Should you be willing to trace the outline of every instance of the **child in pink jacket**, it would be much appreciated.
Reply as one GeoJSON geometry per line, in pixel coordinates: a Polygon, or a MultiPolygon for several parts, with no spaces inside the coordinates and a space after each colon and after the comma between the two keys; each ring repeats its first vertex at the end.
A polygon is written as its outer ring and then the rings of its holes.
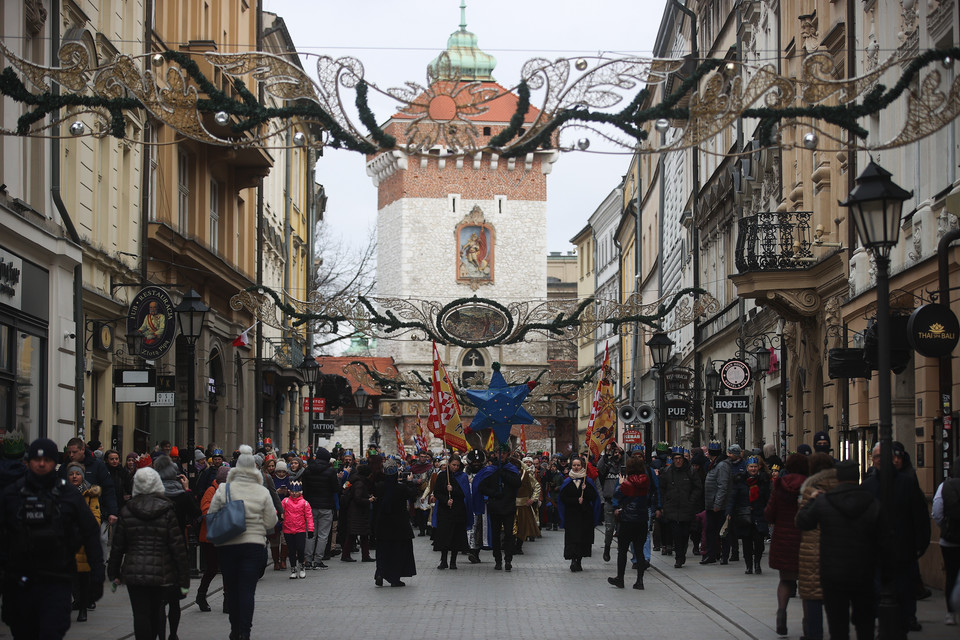
{"type": "Polygon", "coordinates": [[[306,572],[304,566],[306,538],[314,538],[314,525],[311,508],[308,502],[303,498],[301,481],[290,481],[289,488],[290,495],[282,501],[284,517],[282,529],[289,551],[289,559],[291,570],[290,579],[305,578],[306,572]]]}

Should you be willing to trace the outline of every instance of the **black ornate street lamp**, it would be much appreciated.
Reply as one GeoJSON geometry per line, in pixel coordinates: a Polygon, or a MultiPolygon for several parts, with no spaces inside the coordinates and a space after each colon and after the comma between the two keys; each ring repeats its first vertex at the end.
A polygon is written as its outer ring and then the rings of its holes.
{"type": "Polygon", "coordinates": [[[381,414],[378,413],[373,415],[372,419],[372,423],[374,431],[370,441],[379,448],[381,440],[381,432],[382,418],[381,414]]]}
{"type": "MultiPolygon", "coordinates": [[[[300,365],[300,369],[302,373],[304,380],[308,387],[309,399],[309,408],[308,433],[311,438],[313,434],[314,412],[314,393],[320,370],[320,366],[315,357],[311,355],[306,355],[300,365]]],[[[310,444],[313,444],[312,439],[310,444]]]]}
{"type": "MultiPolygon", "coordinates": [[[[891,339],[889,301],[889,270],[891,249],[898,243],[903,202],[914,195],[891,181],[892,174],[871,160],[859,177],[848,199],[840,204],[849,208],[864,248],[871,252],[875,260],[877,277],[876,285],[878,344],[877,354],[878,374],[878,387],[881,499],[885,513],[892,517],[894,509],[893,481],[895,473],[892,456],[891,339]]],[[[892,581],[888,578],[882,585],[878,610],[878,629],[881,640],[906,638],[906,630],[902,628],[892,581]]],[[[882,562],[891,563],[890,554],[883,554],[882,562]]],[[[889,566],[883,575],[892,576],[893,572],[889,566]]]]}
{"type": "Polygon", "coordinates": [[[579,441],[578,426],[579,404],[578,400],[572,400],[566,403],[566,413],[571,422],[571,437],[572,451],[575,455],[579,453],[579,441]]]}
{"type": "Polygon", "coordinates": [[[363,435],[363,423],[362,419],[363,415],[363,411],[366,407],[367,401],[369,397],[369,393],[357,382],[357,388],[353,393],[353,395],[358,412],[359,434],[359,450],[361,457],[365,457],[363,453],[365,445],[363,435]]]}
{"type": "Polygon", "coordinates": [[[555,453],[554,439],[556,432],[556,428],[555,424],[551,422],[546,427],[547,434],[550,440],[550,454],[555,453]]]}
{"type": "MultiPolygon", "coordinates": [[[[654,366],[658,370],[657,391],[657,408],[656,406],[658,432],[657,437],[658,442],[664,441],[666,437],[666,403],[665,380],[665,371],[674,342],[665,332],[657,331],[646,344],[650,350],[654,366]]],[[[652,455],[653,443],[652,438],[648,438],[647,447],[648,455],[652,455]]]]}
{"type": "Polygon", "coordinates": [[[196,344],[202,332],[205,316],[210,310],[196,290],[190,289],[184,296],[180,303],[174,310],[177,314],[177,318],[180,332],[189,347],[190,364],[188,368],[187,399],[187,450],[192,452],[195,447],[195,412],[196,344]]]}

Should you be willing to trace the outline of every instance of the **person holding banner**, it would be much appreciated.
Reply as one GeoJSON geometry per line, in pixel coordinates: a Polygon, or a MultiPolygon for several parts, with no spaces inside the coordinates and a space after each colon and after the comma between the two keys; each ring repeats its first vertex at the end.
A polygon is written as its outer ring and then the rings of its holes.
{"type": "Polygon", "coordinates": [[[582,572],[582,557],[591,557],[594,538],[594,527],[601,521],[602,509],[602,501],[594,483],[587,475],[586,466],[580,457],[572,457],[570,464],[570,471],[559,492],[559,505],[561,521],[564,527],[564,559],[570,560],[570,572],[582,572]]]}

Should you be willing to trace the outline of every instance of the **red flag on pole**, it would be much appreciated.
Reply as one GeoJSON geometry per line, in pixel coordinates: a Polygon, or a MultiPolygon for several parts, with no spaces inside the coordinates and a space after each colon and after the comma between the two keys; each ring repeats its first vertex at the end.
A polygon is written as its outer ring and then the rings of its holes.
{"type": "Polygon", "coordinates": [[[406,453],[402,438],[400,433],[398,424],[395,424],[396,439],[398,455],[405,460],[406,457],[406,453]]]}
{"type": "Polygon", "coordinates": [[[433,367],[432,388],[430,397],[428,427],[431,432],[453,448],[465,451],[469,448],[466,441],[460,414],[460,409],[453,388],[446,371],[442,363],[435,342],[433,348],[433,367]]]}

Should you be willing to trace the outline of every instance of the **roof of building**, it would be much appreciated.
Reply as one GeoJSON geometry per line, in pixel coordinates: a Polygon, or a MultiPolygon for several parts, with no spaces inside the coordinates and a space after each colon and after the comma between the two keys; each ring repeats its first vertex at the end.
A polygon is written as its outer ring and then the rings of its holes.
{"type": "Polygon", "coordinates": [[[496,65],[496,59],[479,48],[477,36],[466,30],[465,0],[461,0],[460,8],[461,12],[460,28],[449,36],[447,44],[447,49],[436,57],[428,66],[431,77],[439,80],[488,81],[494,81],[492,72],[496,65]]]}
{"type": "Polygon", "coordinates": [[[357,390],[358,386],[362,386],[371,396],[379,396],[384,394],[378,387],[369,384],[361,383],[357,376],[356,368],[346,366],[353,362],[361,362],[371,369],[381,374],[391,377],[399,375],[391,357],[351,356],[321,356],[317,358],[321,373],[338,375],[346,378],[353,393],[357,390]]]}

